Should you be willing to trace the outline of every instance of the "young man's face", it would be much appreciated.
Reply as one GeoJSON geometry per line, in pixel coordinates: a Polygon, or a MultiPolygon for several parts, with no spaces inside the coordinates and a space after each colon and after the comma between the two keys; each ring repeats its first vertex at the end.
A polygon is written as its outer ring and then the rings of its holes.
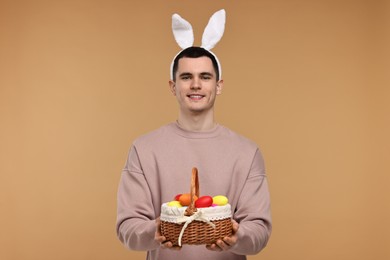
{"type": "Polygon", "coordinates": [[[176,82],[170,81],[171,92],[176,96],[180,106],[181,112],[187,113],[189,112],[198,114],[201,113],[206,113],[213,110],[216,95],[221,94],[223,82],[222,80],[217,81],[216,77],[216,73],[210,58],[207,57],[191,58],[184,57],[179,59],[177,72],[176,73],[176,82]]]}

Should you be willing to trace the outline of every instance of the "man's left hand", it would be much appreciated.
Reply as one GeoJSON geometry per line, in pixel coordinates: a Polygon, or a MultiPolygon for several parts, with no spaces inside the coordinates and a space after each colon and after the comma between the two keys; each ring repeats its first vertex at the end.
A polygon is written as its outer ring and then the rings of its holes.
{"type": "Polygon", "coordinates": [[[235,245],[238,239],[237,232],[239,228],[239,224],[234,220],[232,220],[232,235],[230,236],[225,237],[222,239],[217,240],[216,243],[209,245],[206,246],[206,248],[212,251],[224,251],[228,250],[233,246],[235,245]]]}

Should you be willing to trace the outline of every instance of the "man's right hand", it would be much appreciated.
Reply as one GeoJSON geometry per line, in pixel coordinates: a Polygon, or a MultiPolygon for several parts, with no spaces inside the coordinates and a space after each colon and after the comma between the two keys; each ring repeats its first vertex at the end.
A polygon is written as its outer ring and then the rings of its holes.
{"type": "Polygon", "coordinates": [[[171,241],[167,241],[165,237],[161,233],[161,222],[160,218],[157,218],[156,220],[156,224],[155,241],[159,243],[161,247],[161,248],[165,249],[167,248],[175,250],[179,250],[182,248],[179,246],[174,246],[171,241]]]}

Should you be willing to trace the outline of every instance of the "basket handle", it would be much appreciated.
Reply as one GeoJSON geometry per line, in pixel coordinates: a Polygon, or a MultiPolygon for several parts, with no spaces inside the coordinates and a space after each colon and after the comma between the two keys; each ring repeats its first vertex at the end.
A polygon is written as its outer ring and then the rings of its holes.
{"type": "Polygon", "coordinates": [[[193,167],[192,172],[191,180],[190,193],[191,197],[190,201],[190,205],[188,207],[185,212],[185,216],[190,216],[194,214],[197,210],[195,206],[195,194],[199,199],[199,188],[198,171],[196,167],[193,167]]]}

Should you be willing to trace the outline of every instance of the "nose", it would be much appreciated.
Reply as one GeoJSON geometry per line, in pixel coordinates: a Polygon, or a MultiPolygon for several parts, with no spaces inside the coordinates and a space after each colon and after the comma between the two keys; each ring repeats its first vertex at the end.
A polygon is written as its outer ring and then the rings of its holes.
{"type": "Polygon", "coordinates": [[[193,90],[197,89],[201,89],[201,83],[199,78],[198,77],[194,77],[191,83],[191,89],[193,90]]]}

